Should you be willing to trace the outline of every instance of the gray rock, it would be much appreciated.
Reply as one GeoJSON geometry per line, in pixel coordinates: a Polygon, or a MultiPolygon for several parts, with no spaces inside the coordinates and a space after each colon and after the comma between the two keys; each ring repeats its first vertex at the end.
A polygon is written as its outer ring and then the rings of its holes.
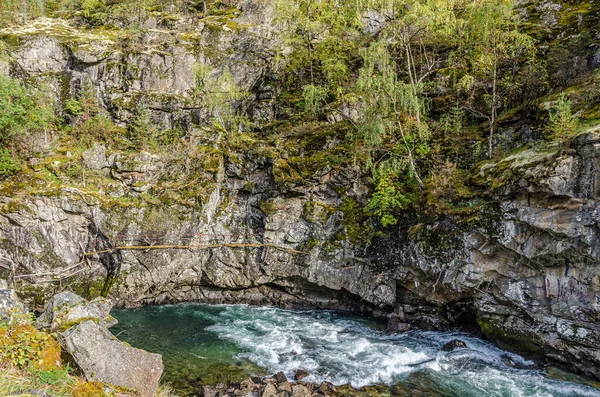
{"type": "Polygon", "coordinates": [[[9,321],[16,312],[23,312],[25,308],[23,304],[18,297],[14,289],[8,289],[8,283],[4,280],[0,280],[0,320],[9,321]]]}
{"type": "Polygon", "coordinates": [[[294,379],[295,381],[299,381],[311,375],[310,374],[308,371],[301,369],[299,369],[294,371],[294,379]]]}
{"type": "Polygon", "coordinates": [[[116,319],[110,315],[112,304],[106,298],[97,298],[90,302],[71,292],[66,291],[56,295],[46,303],[44,311],[37,321],[37,326],[41,328],[47,328],[53,331],[57,331],[64,330],[83,321],[92,320],[104,327],[109,328],[117,323],[116,319]]]}
{"type": "Polygon", "coordinates": [[[89,320],[70,328],[61,334],[61,340],[66,351],[70,354],[89,380],[96,380],[113,385],[137,390],[142,397],[154,397],[163,368],[161,355],[146,352],[129,346],[119,341],[106,329],[93,321],[89,320]]]}
{"type": "Polygon", "coordinates": [[[99,171],[109,166],[106,155],[106,148],[104,144],[96,143],[93,147],[83,152],[82,155],[83,162],[86,167],[91,170],[99,171]]]}
{"type": "MultiPolygon", "coordinates": [[[[348,198],[361,205],[369,195],[369,186],[360,170],[350,167],[339,169],[326,164],[302,181],[282,177],[272,160],[248,150],[225,161],[223,178],[209,175],[209,186],[188,204],[169,200],[173,205],[105,206],[103,198],[145,194],[164,176],[174,179],[196,165],[185,161],[177,163],[170,153],[160,156],[145,153],[108,155],[100,144],[84,153],[85,166],[98,171],[110,167],[111,182],[101,198],[74,187],[64,187],[60,197],[33,197],[16,200],[1,197],[2,204],[13,204],[9,213],[0,213],[0,255],[12,261],[23,286],[33,286],[45,295],[51,291],[48,275],[69,275],[68,282],[78,286],[96,286],[104,280],[113,254],[89,256],[81,267],[83,253],[97,249],[100,234],[91,225],[97,223],[107,242],[109,236],[150,244],[161,241],[176,245],[202,244],[207,234],[228,243],[272,244],[283,249],[222,247],[218,249],[166,251],[123,251],[122,270],[110,295],[122,305],[187,301],[218,303],[244,303],[359,310],[383,316],[394,311],[389,328],[400,331],[415,327],[443,329],[460,322],[463,311],[476,318],[491,338],[506,346],[520,344],[546,352],[550,357],[592,376],[600,377],[597,318],[600,313],[600,161],[600,132],[593,129],[576,137],[568,151],[557,148],[529,149],[480,167],[474,180],[502,182],[490,195],[489,203],[469,226],[448,216],[420,226],[409,214],[392,234],[378,237],[368,246],[349,236],[351,217],[338,208],[348,198]],[[261,202],[276,203],[269,216],[259,209],[261,202]],[[306,251],[306,255],[291,254],[284,249],[306,251]]],[[[201,124],[210,122],[208,111],[189,103],[196,63],[213,65],[216,76],[228,67],[239,88],[256,96],[243,104],[258,122],[272,121],[278,105],[273,101],[280,89],[268,80],[272,54],[281,43],[270,2],[239,1],[242,12],[234,21],[246,27],[235,32],[206,29],[195,18],[181,18],[169,33],[158,30],[156,18],[148,17],[138,51],[119,51],[118,43],[89,31],[83,37],[86,45],[73,44],[82,40],[64,40],[64,34],[76,35],[82,32],[62,19],[57,29],[49,26],[57,21],[40,18],[19,28],[9,57],[19,73],[49,83],[56,98],[77,94],[83,83],[91,83],[102,106],[124,127],[132,118],[136,101],[143,97],[154,121],[164,129],[183,127],[190,138],[210,140],[201,124]],[[198,45],[207,50],[197,54],[198,45]],[[201,126],[190,127],[192,119],[201,126]]],[[[105,302],[76,303],[80,306],[60,308],[60,316],[46,312],[39,324],[56,328],[92,318],[109,327],[105,302]]],[[[387,17],[370,11],[364,15],[366,33],[377,34],[387,17]]],[[[360,108],[343,104],[340,111],[346,118],[355,119],[360,108]]],[[[543,13],[553,26],[558,8],[545,3],[543,13]]],[[[0,59],[0,74],[8,74],[10,65],[0,59]]],[[[337,138],[331,138],[323,148],[335,149],[337,138]]]]}

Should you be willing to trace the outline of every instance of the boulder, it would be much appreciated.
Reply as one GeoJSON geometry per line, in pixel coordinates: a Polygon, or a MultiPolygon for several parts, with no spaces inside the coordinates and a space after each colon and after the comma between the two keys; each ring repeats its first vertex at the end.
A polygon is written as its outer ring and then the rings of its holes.
{"type": "Polygon", "coordinates": [[[143,350],[131,347],[115,338],[105,327],[91,320],[87,320],[72,327],[61,333],[61,338],[64,348],[73,358],[89,381],[99,381],[116,386],[136,390],[143,397],[151,397],[155,395],[163,368],[162,358],[159,354],[149,353],[143,350]]]}
{"type": "Polygon", "coordinates": [[[289,382],[285,381],[285,382],[278,383],[278,391],[285,391],[289,393],[292,393],[292,384],[289,382]]]}
{"type": "Polygon", "coordinates": [[[328,382],[324,382],[319,386],[318,390],[325,395],[330,395],[336,393],[337,391],[336,387],[332,384],[328,382]]]}
{"type": "Polygon", "coordinates": [[[312,394],[308,388],[302,385],[294,385],[292,391],[292,396],[295,397],[311,397],[311,393],[312,394]]]}
{"type": "Polygon", "coordinates": [[[288,381],[287,377],[284,372],[279,371],[281,372],[276,373],[274,376],[278,384],[280,384],[288,381]]]}
{"type": "Polygon", "coordinates": [[[278,392],[277,391],[276,387],[271,383],[268,383],[264,388],[262,392],[261,397],[272,397],[276,396],[278,392]]]}
{"type": "Polygon", "coordinates": [[[251,379],[247,379],[242,382],[241,383],[238,389],[237,389],[232,393],[236,396],[243,397],[258,397],[259,395],[258,391],[261,389],[261,386],[257,384],[251,379]]]}
{"type": "Polygon", "coordinates": [[[448,352],[459,349],[467,349],[468,347],[465,342],[457,339],[455,339],[448,342],[442,346],[441,350],[447,352],[448,352]]]}
{"type": "Polygon", "coordinates": [[[113,304],[105,298],[97,298],[89,302],[77,295],[69,291],[65,291],[56,295],[46,303],[43,314],[38,318],[37,323],[38,328],[45,328],[51,331],[63,331],[76,324],[89,320],[96,322],[106,328],[109,328],[117,323],[116,319],[109,314],[113,304]]]}
{"type": "Polygon", "coordinates": [[[13,289],[8,289],[8,283],[4,280],[0,280],[0,320],[9,320],[15,310],[23,311],[24,307],[13,289]]]}
{"type": "Polygon", "coordinates": [[[299,369],[294,371],[294,380],[299,381],[311,375],[310,374],[308,371],[301,369],[299,369]]]}
{"type": "Polygon", "coordinates": [[[108,167],[108,163],[106,155],[106,147],[102,144],[96,143],[93,147],[87,150],[82,153],[82,157],[83,163],[88,169],[98,171],[108,167]]]}

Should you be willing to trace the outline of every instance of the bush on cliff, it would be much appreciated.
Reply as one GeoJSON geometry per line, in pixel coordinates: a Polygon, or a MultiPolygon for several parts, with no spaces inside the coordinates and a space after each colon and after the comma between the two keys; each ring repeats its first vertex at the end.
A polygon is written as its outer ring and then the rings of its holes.
{"type": "Polygon", "coordinates": [[[565,140],[572,136],[576,133],[578,121],[576,117],[573,114],[571,108],[572,105],[566,94],[562,93],[558,98],[549,116],[549,121],[544,132],[545,137],[552,140],[565,140]]]}
{"type": "Polygon", "coordinates": [[[55,116],[52,102],[48,98],[43,89],[28,86],[16,79],[4,76],[0,76],[0,124],[0,178],[10,175],[19,169],[18,162],[15,158],[15,153],[27,154],[29,145],[24,141],[37,133],[47,134],[54,128],[55,116]]]}

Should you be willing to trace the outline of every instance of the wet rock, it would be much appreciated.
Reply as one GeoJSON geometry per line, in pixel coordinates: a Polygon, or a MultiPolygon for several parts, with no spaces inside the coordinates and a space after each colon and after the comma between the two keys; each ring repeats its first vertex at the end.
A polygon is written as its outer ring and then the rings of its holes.
{"type": "Polygon", "coordinates": [[[468,347],[465,342],[457,339],[455,339],[446,343],[442,346],[441,351],[449,352],[454,350],[461,349],[467,349],[468,347]]]}
{"type": "Polygon", "coordinates": [[[88,320],[70,328],[61,334],[64,347],[84,373],[87,379],[96,380],[116,386],[133,389],[139,392],[142,397],[154,397],[163,368],[162,358],[159,354],[155,354],[131,347],[119,341],[106,329],[92,320],[88,320]]]}
{"type": "Polygon", "coordinates": [[[331,395],[337,392],[337,391],[336,387],[332,384],[328,382],[324,382],[319,386],[318,390],[324,394],[325,395],[331,395]]]}
{"type": "Polygon", "coordinates": [[[533,361],[517,361],[512,358],[513,357],[508,356],[504,356],[502,359],[503,362],[506,366],[517,369],[536,370],[540,370],[540,365],[537,363],[533,361]]]}
{"type": "Polygon", "coordinates": [[[386,329],[386,333],[403,333],[408,331],[412,329],[412,327],[409,323],[399,322],[395,322],[387,327],[386,329]]]}
{"type": "Polygon", "coordinates": [[[292,397],[311,397],[311,391],[306,387],[302,385],[296,385],[292,387],[292,397]]]}
{"type": "Polygon", "coordinates": [[[288,381],[287,377],[284,372],[279,372],[274,375],[274,377],[279,385],[288,381]]]}
{"type": "Polygon", "coordinates": [[[294,371],[294,379],[295,381],[299,381],[311,375],[310,374],[308,371],[301,369],[299,369],[294,371]]]}
{"type": "Polygon", "coordinates": [[[212,385],[206,385],[202,386],[202,397],[216,397],[225,390],[228,389],[226,385],[222,383],[218,383],[220,384],[212,385]]]}

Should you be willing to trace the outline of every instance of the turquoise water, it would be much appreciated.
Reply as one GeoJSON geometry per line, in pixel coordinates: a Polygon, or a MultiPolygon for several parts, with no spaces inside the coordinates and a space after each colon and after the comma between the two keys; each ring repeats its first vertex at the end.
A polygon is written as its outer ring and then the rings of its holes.
{"type": "Polygon", "coordinates": [[[515,354],[504,351],[485,341],[461,333],[417,331],[399,335],[386,335],[379,324],[363,318],[322,311],[289,311],[276,308],[233,305],[180,304],[113,311],[120,323],[111,329],[116,336],[134,346],[162,354],[165,366],[164,378],[183,394],[193,395],[202,384],[238,382],[251,376],[258,376],[284,371],[291,379],[295,369],[305,369],[312,375],[304,381],[322,382],[327,381],[337,385],[350,384],[356,388],[367,387],[366,395],[389,394],[408,396],[536,396],[561,397],[600,396],[600,391],[589,386],[565,380],[550,379],[543,371],[513,368],[515,363],[524,368],[532,363],[515,354]],[[455,338],[465,341],[470,348],[447,353],[439,350],[443,344],[455,338]]]}

